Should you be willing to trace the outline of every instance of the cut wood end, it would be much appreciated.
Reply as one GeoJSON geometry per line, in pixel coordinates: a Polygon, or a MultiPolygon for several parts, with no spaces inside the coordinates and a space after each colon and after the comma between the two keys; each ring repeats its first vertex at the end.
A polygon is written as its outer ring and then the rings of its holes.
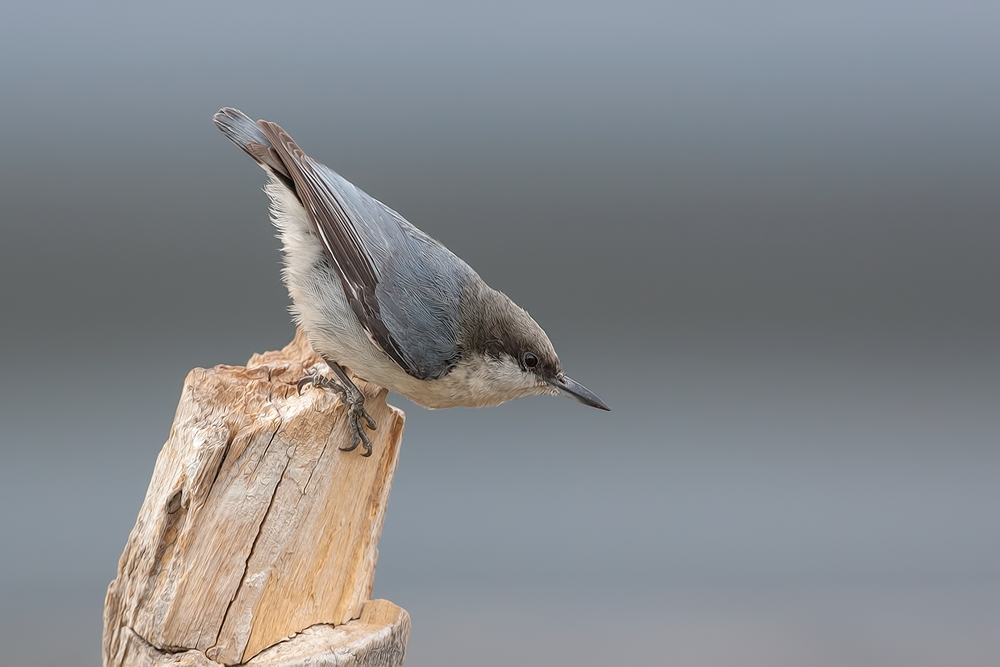
{"type": "Polygon", "coordinates": [[[374,453],[369,459],[338,449],[351,443],[346,411],[335,391],[307,390],[298,396],[297,383],[314,368],[325,373],[323,362],[299,331],[293,341],[282,350],[253,355],[246,367],[224,366],[193,370],[188,376],[168,441],[160,452],[143,506],[120,561],[117,578],[109,587],[105,611],[105,665],[124,665],[128,647],[146,642],[155,651],[195,650],[207,660],[228,664],[244,663],[268,651],[284,638],[321,623],[335,629],[345,624],[399,623],[398,607],[366,602],[371,593],[379,538],[403,430],[403,412],[385,403],[386,391],[377,385],[357,382],[368,397],[366,407],[379,426],[372,434],[374,453]]]}
{"type": "MultiPolygon", "coordinates": [[[[410,618],[406,611],[386,600],[372,600],[367,602],[361,618],[339,626],[316,624],[266,649],[242,665],[246,667],[400,667],[403,663],[410,627],[410,618]]],[[[121,660],[117,663],[124,667],[227,667],[197,650],[190,650],[181,652],[158,649],[146,642],[134,632],[126,631],[121,660]]]]}
{"type": "MultiPolygon", "coordinates": [[[[297,382],[317,368],[322,374],[329,371],[323,359],[312,347],[301,328],[297,328],[294,338],[283,349],[252,354],[244,370],[249,373],[266,372],[270,382],[290,387],[297,387],[297,382]]],[[[356,385],[367,397],[384,398],[388,392],[385,388],[355,376],[349,367],[345,367],[356,385]]],[[[238,370],[243,367],[218,366],[219,369],[238,370]]]]}
{"type": "Polygon", "coordinates": [[[245,667],[302,667],[320,665],[335,665],[339,667],[395,667],[404,663],[405,649],[410,630],[410,618],[405,610],[386,600],[370,600],[365,605],[360,618],[343,625],[320,624],[312,626],[290,638],[263,651],[247,662],[245,667]]]}

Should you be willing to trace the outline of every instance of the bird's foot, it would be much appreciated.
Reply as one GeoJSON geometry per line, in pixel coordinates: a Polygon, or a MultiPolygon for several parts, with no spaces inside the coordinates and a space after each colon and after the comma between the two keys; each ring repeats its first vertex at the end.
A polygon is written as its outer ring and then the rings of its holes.
{"type": "Polygon", "coordinates": [[[352,440],[350,446],[340,447],[341,451],[354,451],[360,444],[363,447],[362,456],[367,457],[372,454],[372,443],[365,431],[365,425],[370,430],[375,430],[377,426],[376,422],[367,412],[364,407],[364,399],[363,395],[360,401],[350,403],[348,416],[352,435],[352,440]]]}
{"type": "Polygon", "coordinates": [[[372,454],[372,443],[365,430],[365,426],[370,430],[376,430],[377,423],[364,408],[365,397],[358,388],[349,382],[343,384],[330,379],[318,373],[314,373],[301,379],[298,383],[297,388],[300,395],[305,386],[311,384],[316,387],[335,390],[348,406],[348,417],[351,433],[351,445],[338,448],[344,451],[354,451],[360,444],[363,448],[362,456],[367,457],[372,454]]]}
{"type": "Polygon", "coordinates": [[[300,396],[304,387],[311,384],[316,387],[326,389],[331,389],[335,391],[343,397],[346,397],[347,391],[346,387],[337,382],[326,377],[318,373],[303,377],[297,384],[297,391],[300,396]]]}

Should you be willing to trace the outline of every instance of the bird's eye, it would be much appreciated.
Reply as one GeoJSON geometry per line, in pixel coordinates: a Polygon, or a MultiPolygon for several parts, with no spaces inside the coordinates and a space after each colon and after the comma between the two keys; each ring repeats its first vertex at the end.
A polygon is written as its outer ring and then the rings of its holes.
{"type": "Polygon", "coordinates": [[[530,352],[526,352],[523,356],[523,363],[526,368],[532,368],[536,367],[538,363],[538,359],[536,355],[530,352]]]}

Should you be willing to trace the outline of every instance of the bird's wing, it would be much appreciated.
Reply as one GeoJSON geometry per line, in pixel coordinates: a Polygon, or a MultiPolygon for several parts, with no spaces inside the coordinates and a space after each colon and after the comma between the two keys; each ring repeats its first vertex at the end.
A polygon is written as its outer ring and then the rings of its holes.
{"type": "Polygon", "coordinates": [[[376,292],[379,281],[379,272],[335,190],[321,167],[305,154],[291,137],[278,124],[259,120],[257,124],[294,185],[294,190],[308,214],[330,262],[340,278],[349,305],[375,343],[382,349],[407,373],[416,377],[421,375],[418,365],[405,353],[382,319],[381,308],[376,292]]]}
{"type": "Polygon", "coordinates": [[[388,207],[361,191],[329,168],[309,158],[280,126],[264,121],[255,122],[237,109],[223,108],[213,118],[224,134],[294,193],[307,212],[332,268],[337,272],[350,307],[374,342],[409,375],[426,380],[443,377],[455,365],[458,354],[458,305],[463,284],[475,273],[462,261],[388,207]]]}
{"type": "MultiPolygon", "coordinates": [[[[382,273],[375,293],[382,308],[382,319],[411,359],[416,359],[420,379],[437,379],[447,374],[459,360],[459,311],[463,288],[474,276],[472,269],[442,245],[411,225],[394,211],[351,186],[351,190],[364,196],[377,212],[376,216],[364,216],[365,220],[379,219],[382,229],[389,229],[393,239],[384,248],[387,252],[378,256],[382,273]]],[[[383,247],[375,247],[373,251],[382,253],[383,247]]]]}

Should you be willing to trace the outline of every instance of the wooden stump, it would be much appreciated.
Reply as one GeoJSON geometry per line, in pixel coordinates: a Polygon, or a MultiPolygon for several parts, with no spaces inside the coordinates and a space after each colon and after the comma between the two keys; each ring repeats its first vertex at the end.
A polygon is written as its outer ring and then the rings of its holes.
{"type": "Polygon", "coordinates": [[[378,423],[370,459],[338,448],[351,442],[345,409],[334,392],[306,386],[300,397],[295,384],[313,367],[326,368],[299,332],[286,349],[252,357],[246,368],[225,366],[193,370],[186,379],[170,436],[159,455],[145,499],[105,599],[103,652],[105,667],[152,665],[283,665],[401,665],[409,630],[407,612],[384,600],[371,601],[377,546],[403,431],[403,413],[385,403],[386,390],[359,382],[370,414],[378,423]]]}

